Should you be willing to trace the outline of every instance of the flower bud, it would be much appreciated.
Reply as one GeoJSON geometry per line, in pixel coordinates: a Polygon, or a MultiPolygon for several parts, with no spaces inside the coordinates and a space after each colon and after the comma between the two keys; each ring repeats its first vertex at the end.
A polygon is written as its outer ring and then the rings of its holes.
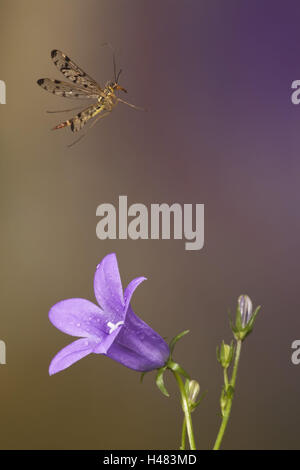
{"type": "Polygon", "coordinates": [[[189,380],[188,389],[188,399],[189,403],[193,404],[197,402],[196,401],[200,391],[200,387],[199,383],[195,380],[194,379],[190,381],[189,380]]]}
{"type": "Polygon", "coordinates": [[[234,346],[233,342],[229,345],[224,343],[224,341],[223,341],[220,348],[221,349],[217,348],[217,359],[218,361],[224,369],[227,369],[230,365],[233,359],[234,353],[234,346]]]}
{"type": "Polygon", "coordinates": [[[260,306],[253,311],[252,302],[250,298],[246,295],[241,295],[238,299],[237,307],[237,311],[235,324],[231,323],[231,327],[233,332],[236,339],[242,341],[252,332],[257,315],[260,309],[260,306]]]}
{"type": "Polygon", "coordinates": [[[238,299],[238,305],[241,315],[241,319],[243,328],[248,324],[251,318],[253,312],[251,299],[246,295],[241,295],[238,299]]]}

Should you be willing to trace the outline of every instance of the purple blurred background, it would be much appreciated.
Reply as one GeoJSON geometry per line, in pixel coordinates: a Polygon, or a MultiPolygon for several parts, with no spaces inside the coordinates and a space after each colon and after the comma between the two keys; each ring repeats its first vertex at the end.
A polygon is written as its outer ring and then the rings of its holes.
{"type": "Polygon", "coordinates": [[[163,336],[170,338],[188,327],[192,333],[178,345],[175,358],[198,380],[208,396],[194,416],[197,441],[202,449],[212,447],[220,421],[218,404],[223,375],[214,355],[217,343],[231,339],[227,310],[234,310],[239,293],[247,293],[262,309],[254,330],[244,347],[231,420],[224,441],[224,448],[247,449],[299,449],[300,368],[291,364],[291,342],[300,337],[299,264],[299,189],[300,107],[291,103],[291,82],[300,78],[300,3],[296,1],[196,0],[152,2],[147,0],[54,0],[50,2],[2,0],[0,8],[0,77],[7,85],[7,105],[0,105],[1,133],[1,283],[2,300],[0,338],[7,343],[7,366],[0,366],[1,448],[123,448],[177,448],[180,437],[181,416],[176,387],[171,376],[166,382],[172,396],[166,400],[155,387],[153,373],[140,385],[137,374],[104,357],[92,355],[57,376],[48,377],[47,367],[53,355],[70,341],[47,321],[48,308],[62,298],[79,297],[93,299],[92,277],[97,264],[108,252],[116,251],[124,285],[133,278],[143,274],[149,279],[134,294],[133,309],[163,336]],[[45,109],[63,109],[74,103],[48,94],[35,85],[38,77],[62,78],[49,57],[52,48],[62,49],[101,84],[112,78],[111,51],[99,46],[107,40],[116,47],[118,63],[124,70],[119,83],[129,90],[128,100],[149,109],[143,114],[121,105],[106,119],[99,122],[82,142],[70,149],[66,146],[75,138],[69,130],[49,131],[63,116],[45,115],[45,109]],[[205,247],[200,252],[185,252],[183,241],[101,241],[96,238],[96,206],[107,201],[117,205],[118,196],[125,194],[131,203],[205,203],[205,247]]]}

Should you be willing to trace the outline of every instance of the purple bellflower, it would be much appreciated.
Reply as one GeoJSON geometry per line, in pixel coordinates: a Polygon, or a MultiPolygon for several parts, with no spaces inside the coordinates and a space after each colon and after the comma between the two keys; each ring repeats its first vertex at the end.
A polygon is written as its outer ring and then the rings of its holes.
{"type": "Polygon", "coordinates": [[[131,369],[142,372],[146,372],[163,367],[167,361],[170,354],[169,347],[160,335],[134,314],[131,308],[130,301],[134,291],[145,278],[139,277],[131,281],[123,292],[117,261],[115,254],[108,254],[97,267],[94,279],[94,289],[96,300],[102,308],[85,299],[76,298],[60,301],[52,307],[49,313],[49,318],[53,325],[63,332],[79,338],[61,350],[52,360],[49,369],[49,374],[52,375],[67,368],[90,353],[103,354],[131,369]]]}

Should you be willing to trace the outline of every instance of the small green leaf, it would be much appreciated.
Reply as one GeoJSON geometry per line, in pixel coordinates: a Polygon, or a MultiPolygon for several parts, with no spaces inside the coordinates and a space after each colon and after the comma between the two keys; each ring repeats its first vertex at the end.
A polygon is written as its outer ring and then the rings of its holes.
{"type": "Polygon", "coordinates": [[[234,335],[235,336],[238,330],[237,329],[232,318],[232,316],[230,310],[228,310],[229,321],[230,327],[234,335]]]}
{"type": "Polygon", "coordinates": [[[170,396],[164,384],[163,375],[166,369],[166,367],[162,367],[164,368],[159,369],[156,377],[156,384],[160,391],[167,397],[169,397],[170,396]]]}
{"type": "Polygon", "coordinates": [[[175,346],[178,341],[179,340],[184,336],[189,333],[189,330],[186,330],[176,336],[172,339],[169,345],[170,351],[170,355],[172,355],[175,346]]]}

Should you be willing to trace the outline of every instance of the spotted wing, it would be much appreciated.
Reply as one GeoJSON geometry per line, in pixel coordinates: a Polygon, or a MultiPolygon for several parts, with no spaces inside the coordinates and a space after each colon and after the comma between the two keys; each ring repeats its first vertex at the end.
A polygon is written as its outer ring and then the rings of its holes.
{"type": "Polygon", "coordinates": [[[70,98],[89,99],[89,98],[96,99],[99,97],[99,93],[94,92],[89,89],[83,88],[76,85],[72,85],[66,82],[63,82],[59,80],[54,80],[47,78],[43,79],[39,79],[37,82],[42,88],[49,92],[59,96],[70,98]]]}
{"type": "Polygon", "coordinates": [[[62,127],[70,126],[72,132],[77,132],[82,129],[89,120],[97,115],[103,111],[104,111],[104,107],[101,103],[97,102],[84,109],[84,110],[80,112],[74,117],[66,121],[61,123],[54,128],[54,130],[57,129],[64,128],[62,127]]]}
{"type": "Polygon", "coordinates": [[[98,95],[103,91],[96,81],[88,75],[78,66],[65,54],[58,50],[52,50],[51,55],[53,61],[56,66],[64,76],[77,85],[95,93],[98,93],[98,95]]]}

